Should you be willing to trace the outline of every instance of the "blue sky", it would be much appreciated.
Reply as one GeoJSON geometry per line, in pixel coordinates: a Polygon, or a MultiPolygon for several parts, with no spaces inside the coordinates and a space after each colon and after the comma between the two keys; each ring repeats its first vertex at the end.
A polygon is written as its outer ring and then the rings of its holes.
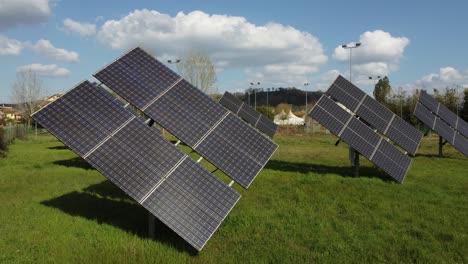
{"type": "Polygon", "coordinates": [[[172,58],[181,57],[190,49],[202,51],[210,55],[218,69],[217,91],[243,91],[251,81],[260,81],[262,87],[301,87],[304,82],[309,82],[308,90],[325,90],[339,73],[349,77],[348,51],[340,48],[341,44],[360,41],[364,44],[353,52],[353,81],[367,92],[371,91],[372,81],[367,80],[369,76],[388,75],[394,89],[400,86],[409,91],[418,88],[439,88],[458,85],[468,87],[468,29],[465,17],[468,6],[467,1],[314,1],[180,1],[112,1],[88,1],[0,0],[0,102],[10,102],[11,88],[18,71],[33,70],[42,78],[47,94],[63,93],[85,78],[92,80],[91,74],[113,60],[132,47],[140,45],[163,61],[172,58]]]}

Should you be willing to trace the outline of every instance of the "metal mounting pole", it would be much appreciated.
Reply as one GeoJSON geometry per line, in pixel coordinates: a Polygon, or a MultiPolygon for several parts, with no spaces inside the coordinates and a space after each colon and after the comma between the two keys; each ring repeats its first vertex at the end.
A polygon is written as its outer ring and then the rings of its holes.
{"type": "Polygon", "coordinates": [[[148,237],[151,238],[155,238],[156,224],[156,217],[148,211],[148,237]]]}
{"type": "Polygon", "coordinates": [[[439,158],[443,158],[443,146],[449,141],[443,140],[443,139],[440,135],[439,137],[439,151],[438,156],[439,158]]]}
{"type": "Polygon", "coordinates": [[[359,177],[359,170],[360,164],[359,157],[360,155],[358,151],[354,150],[355,154],[354,152],[354,162],[353,171],[354,177],[359,177]]]}

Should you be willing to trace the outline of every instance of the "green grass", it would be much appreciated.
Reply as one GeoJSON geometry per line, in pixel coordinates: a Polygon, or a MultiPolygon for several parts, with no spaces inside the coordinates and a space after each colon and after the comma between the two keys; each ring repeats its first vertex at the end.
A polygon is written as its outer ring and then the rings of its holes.
{"type": "MultiPolygon", "coordinates": [[[[407,262],[432,263],[464,263],[468,262],[468,159],[447,144],[444,149],[447,158],[437,159],[437,138],[425,139],[403,184],[394,183],[362,157],[361,178],[351,177],[346,143],[334,146],[336,138],[330,135],[311,135],[313,136],[275,137],[281,147],[247,191],[237,185],[233,187],[242,194],[242,198],[202,251],[198,253],[179,237],[163,225],[159,223],[157,239],[146,238],[148,216],[145,210],[126,196],[122,192],[51,136],[42,136],[25,141],[16,141],[10,148],[8,157],[0,160],[0,263],[34,262],[81,263],[161,263],[174,262],[217,263],[221,262],[242,263],[289,262],[352,263],[407,262]]],[[[215,174],[228,181],[218,170],[215,174]]],[[[214,168],[204,161],[210,170],[214,168]]]]}

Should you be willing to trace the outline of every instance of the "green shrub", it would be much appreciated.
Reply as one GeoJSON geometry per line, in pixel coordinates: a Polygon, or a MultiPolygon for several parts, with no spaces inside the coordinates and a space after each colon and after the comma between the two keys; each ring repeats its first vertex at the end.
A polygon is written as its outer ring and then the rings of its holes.
{"type": "Polygon", "coordinates": [[[23,140],[27,139],[27,129],[26,125],[22,124],[18,124],[17,126],[16,124],[16,133],[15,137],[21,140],[23,140]]]}
{"type": "Polygon", "coordinates": [[[0,157],[6,157],[8,149],[7,142],[7,140],[5,136],[5,132],[3,128],[0,128],[0,157]]]}

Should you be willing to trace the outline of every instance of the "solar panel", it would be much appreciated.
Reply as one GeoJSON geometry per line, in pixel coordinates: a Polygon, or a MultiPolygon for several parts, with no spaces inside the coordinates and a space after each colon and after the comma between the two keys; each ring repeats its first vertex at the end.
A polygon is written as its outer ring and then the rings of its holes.
{"type": "Polygon", "coordinates": [[[411,158],[400,151],[390,143],[385,140],[365,124],[349,113],[332,100],[325,95],[322,96],[308,115],[324,126],[331,132],[336,135],[388,174],[397,181],[402,183],[411,163],[411,158]]]}
{"type": "Polygon", "coordinates": [[[435,131],[437,134],[443,138],[466,156],[468,157],[468,140],[464,136],[460,134],[450,126],[437,116],[421,103],[421,99],[417,103],[414,111],[414,115],[426,125],[431,129],[435,131]]]}
{"type": "Polygon", "coordinates": [[[267,135],[271,138],[273,138],[275,133],[276,133],[277,125],[273,122],[258,112],[253,108],[238,99],[233,95],[226,91],[221,99],[220,99],[219,103],[235,114],[239,116],[247,122],[259,130],[267,135]]]}
{"type": "Polygon", "coordinates": [[[245,188],[247,188],[266,163],[265,156],[271,157],[278,147],[276,144],[250,126],[246,124],[237,118],[228,118],[238,130],[228,133],[221,129],[224,124],[220,126],[225,118],[229,116],[229,111],[208,96],[173,72],[157,60],[139,48],[135,48],[103,69],[94,74],[95,77],[130,103],[134,105],[163,127],[201,155],[245,188]],[[223,140],[216,144],[202,143],[208,138],[223,137],[223,140]],[[227,154],[222,154],[210,148],[220,149],[227,154]],[[239,135],[249,134],[248,138],[239,135]],[[240,156],[243,162],[239,164],[240,156]],[[239,166],[245,168],[240,171],[239,166]]]}
{"type": "Polygon", "coordinates": [[[433,113],[438,116],[449,125],[454,129],[464,136],[468,138],[468,123],[455,114],[442,104],[436,101],[433,97],[428,94],[423,90],[421,90],[419,98],[419,102],[429,109],[433,113]]]}
{"type": "Polygon", "coordinates": [[[33,114],[33,118],[110,180],[198,250],[201,250],[240,198],[239,194],[213,175],[176,147],[162,137],[158,130],[145,125],[143,119],[130,113],[111,95],[102,88],[91,85],[88,81],[84,81],[60,98],[33,114]]]}
{"type": "Polygon", "coordinates": [[[331,96],[368,123],[373,127],[385,135],[412,155],[415,154],[423,135],[415,128],[393,113],[380,103],[369,96],[357,87],[340,75],[331,86],[326,93],[331,96]]]}

